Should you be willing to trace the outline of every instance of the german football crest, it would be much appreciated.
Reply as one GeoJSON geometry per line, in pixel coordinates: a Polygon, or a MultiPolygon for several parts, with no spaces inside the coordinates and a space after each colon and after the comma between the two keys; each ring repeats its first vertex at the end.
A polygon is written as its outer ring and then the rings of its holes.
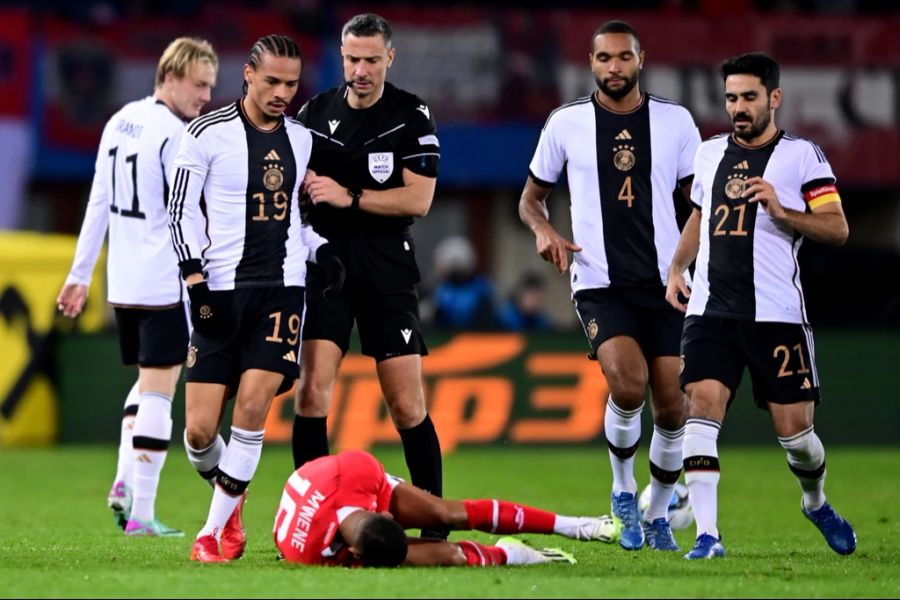
{"type": "Polygon", "coordinates": [[[725,185],[725,193],[727,197],[733,200],[739,199],[743,193],[745,188],[745,181],[748,177],[745,175],[736,174],[729,177],[725,185]]]}
{"type": "Polygon", "coordinates": [[[279,166],[274,166],[267,169],[263,177],[264,186],[271,191],[277,191],[282,187],[283,181],[283,174],[282,172],[283,168],[279,166]]]}
{"type": "Polygon", "coordinates": [[[613,159],[614,164],[617,169],[621,171],[629,171],[634,167],[636,160],[634,153],[634,146],[624,145],[616,145],[613,149],[616,152],[613,159]]]}
{"type": "Polygon", "coordinates": [[[587,326],[587,332],[590,339],[593,340],[597,335],[599,331],[598,325],[595,319],[591,319],[587,326]]]}
{"type": "Polygon", "coordinates": [[[394,166],[394,160],[393,153],[389,152],[383,152],[379,153],[369,153],[368,158],[368,166],[370,175],[379,183],[384,183],[392,174],[394,166]]]}
{"type": "Polygon", "coordinates": [[[192,368],[196,364],[197,356],[197,346],[189,345],[186,363],[187,368],[192,368]]]}

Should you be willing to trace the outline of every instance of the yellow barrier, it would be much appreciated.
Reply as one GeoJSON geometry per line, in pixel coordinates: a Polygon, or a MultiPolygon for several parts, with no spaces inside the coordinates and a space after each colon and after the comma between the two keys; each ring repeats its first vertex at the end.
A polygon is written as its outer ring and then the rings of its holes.
{"type": "Polygon", "coordinates": [[[97,331],[102,327],[105,316],[105,252],[98,261],[85,310],[74,325],[57,316],[56,297],[67,275],[74,254],[76,237],[60,235],[12,232],[0,232],[0,446],[49,444],[55,441],[58,433],[58,400],[49,372],[57,326],[64,329],[75,327],[86,332],[97,331]]]}

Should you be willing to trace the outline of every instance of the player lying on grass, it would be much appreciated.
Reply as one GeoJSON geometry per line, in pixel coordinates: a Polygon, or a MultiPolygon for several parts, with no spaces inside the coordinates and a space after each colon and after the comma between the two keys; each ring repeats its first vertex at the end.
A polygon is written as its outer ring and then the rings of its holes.
{"type": "Polygon", "coordinates": [[[571,555],[558,549],[534,549],[511,538],[500,539],[494,547],[471,541],[450,542],[406,537],[404,528],[472,530],[501,534],[529,533],[556,534],[572,539],[614,542],[621,525],[609,517],[571,517],[497,499],[448,500],[437,497],[387,474],[379,461],[367,452],[349,451],[309,462],[293,473],[287,481],[275,521],[274,532],[276,544],[286,560],[308,564],[356,566],[396,566],[402,564],[417,566],[491,566],[509,564],[534,564],[554,561],[575,562],[571,555]]]}

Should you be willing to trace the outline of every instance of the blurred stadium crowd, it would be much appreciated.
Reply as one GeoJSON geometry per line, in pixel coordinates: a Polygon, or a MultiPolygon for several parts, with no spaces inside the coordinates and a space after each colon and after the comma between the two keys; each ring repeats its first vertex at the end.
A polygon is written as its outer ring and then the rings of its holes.
{"type": "MultiPolygon", "coordinates": [[[[227,1],[72,1],[0,2],[0,159],[5,167],[5,184],[0,191],[0,229],[77,233],[83,214],[102,125],[122,103],[151,93],[158,53],[178,34],[210,39],[222,60],[210,110],[238,97],[246,51],[259,36],[277,31],[296,38],[305,57],[301,86],[292,114],[313,94],[340,82],[338,27],[351,14],[376,11],[393,22],[398,57],[388,79],[427,100],[436,118],[442,150],[441,173],[431,214],[413,227],[423,278],[424,312],[436,326],[454,329],[539,329],[576,326],[566,279],[555,276],[534,253],[532,235],[517,221],[516,206],[542,124],[553,108],[595,89],[587,61],[591,31],[607,18],[625,18],[640,30],[648,58],[641,88],[687,105],[705,137],[727,129],[717,66],[727,56],[751,50],[766,50],[783,64],[782,82],[787,102],[779,114],[779,125],[817,140],[835,168],[851,230],[849,246],[832,250],[809,243],[801,255],[812,321],[817,325],[900,327],[900,61],[900,11],[895,3],[870,0],[739,0],[725,4],[706,0],[660,0],[597,2],[501,2],[490,5],[431,1],[358,3],[317,0],[227,1]]],[[[567,190],[562,180],[550,200],[551,218],[562,231],[569,231],[567,190]]]]}

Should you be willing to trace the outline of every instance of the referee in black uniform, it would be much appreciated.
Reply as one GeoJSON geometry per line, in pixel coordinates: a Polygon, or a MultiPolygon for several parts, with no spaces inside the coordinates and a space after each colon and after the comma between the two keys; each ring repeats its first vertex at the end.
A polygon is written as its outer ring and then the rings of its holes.
{"type": "Polygon", "coordinates": [[[318,234],[327,238],[348,271],[342,293],[326,296],[322,270],[311,264],[307,276],[307,311],[302,335],[301,376],[292,438],[295,467],[329,453],[326,420],[339,364],[348,347],[354,320],[358,326],[363,354],[375,358],[380,384],[393,420],[398,429],[413,484],[438,496],[442,495],[440,442],[426,410],[421,375],[421,356],[428,354],[420,330],[416,284],[420,279],[409,229],[414,218],[426,215],[433,199],[440,156],[434,121],[426,104],[419,98],[384,81],[396,54],[388,21],[374,14],[359,14],[343,25],[341,50],[345,84],[313,97],[300,111],[297,119],[311,130],[315,141],[305,184],[310,203],[309,221],[318,234]]]}

